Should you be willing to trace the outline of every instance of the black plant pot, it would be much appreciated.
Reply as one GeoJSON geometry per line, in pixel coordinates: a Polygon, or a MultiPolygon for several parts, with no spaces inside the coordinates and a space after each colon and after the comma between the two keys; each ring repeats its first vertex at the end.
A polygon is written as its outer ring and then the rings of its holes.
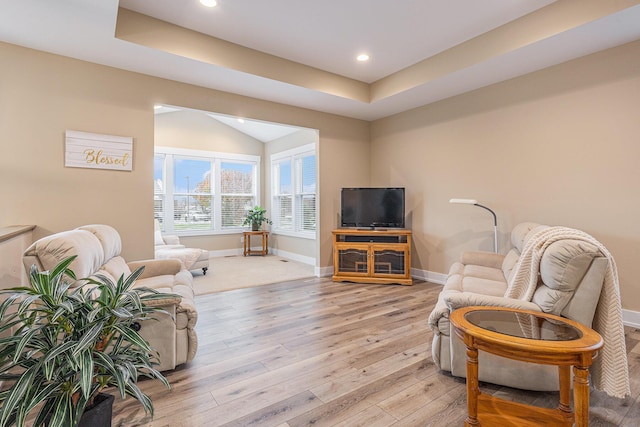
{"type": "Polygon", "coordinates": [[[114,396],[109,394],[99,393],[96,397],[94,406],[85,410],[79,423],[79,427],[111,427],[112,415],[112,408],[114,400],[114,396]]]}
{"type": "MultiPolygon", "coordinates": [[[[94,400],[94,406],[86,408],[78,424],[78,427],[111,427],[112,415],[112,408],[114,400],[114,396],[106,393],[99,393],[94,400]]],[[[50,417],[49,415],[45,421],[44,426],[48,427],[50,424],[50,417]]]]}

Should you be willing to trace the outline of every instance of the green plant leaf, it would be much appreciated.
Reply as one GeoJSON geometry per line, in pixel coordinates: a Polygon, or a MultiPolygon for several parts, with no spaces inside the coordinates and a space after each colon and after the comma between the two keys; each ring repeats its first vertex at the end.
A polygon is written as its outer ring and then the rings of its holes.
{"type": "Polygon", "coordinates": [[[73,350],[77,345],[77,343],[73,341],[69,341],[62,344],[51,349],[46,353],[42,363],[47,363],[58,358],[62,354],[70,350],[73,350]]]}
{"type": "Polygon", "coordinates": [[[4,299],[0,305],[0,318],[4,318],[7,312],[7,309],[13,306],[17,300],[21,299],[21,294],[12,292],[11,293],[7,292],[0,292],[0,294],[4,299]],[[8,295],[5,298],[4,295],[8,295]]]}
{"type": "Polygon", "coordinates": [[[74,255],[67,258],[61,262],[55,267],[51,273],[51,276],[54,277],[66,275],[70,277],[71,279],[76,280],[75,273],[69,269],[69,265],[77,258],[77,255],[74,255]]]}
{"type": "Polygon", "coordinates": [[[144,340],[139,334],[139,333],[127,326],[122,328],[119,324],[113,327],[126,339],[134,345],[138,347],[143,351],[148,353],[153,351],[152,350],[147,341],[144,340]]]}
{"type": "Polygon", "coordinates": [[[151,417],[153,417],[154,411],[153,403],[149,397],[141,391],[137,385],[133,383],[129,383],[127,386],[127,394],[131,396],[136,398],[143,406],[146,413],[149,413],[151,417]]]}
{"type": "Polygon", "coordinates": [[[38,371],[38,365],[35,365],[28,369],[21,375],[13,386],[3,402],[2,409],[0,416],[0,426],[5,426],[10,416],[18,406],[31,385],[38,371]]]}
{"type": "Polygon", "coordinates": [[[33,410],[37,405],[46,400],[57,391],[61,384],[54,383],[50,383],[43,388],[39,388],[36,394],[31,398],[26,406],[26,411],[27,413],[33,410]]]}
{"type": "Polygon", "coordinates": [[[94,377],[94,364],[91,350],[86,350],[81,353],[79,359],[80,387],[82,391],[82,396],[88,400],[91,396],[93,379],[94,377]]]}
{"type": "Polygon", "coordinates": [[[73,405],[71,394],[67,391],[62,394],[55,399],[53,408],[51,410],[51,419],[48,427],[73,427],[77,426],[77,421],[72,423],[73,405]]]}
{"type": "Polygon", "coordinates": [[[103,330],[104,326],[104,322],[98,322],[82,335],[81,339],[77,343],[76,347],[73,352],[73,356],[76,357],[82,352],[93,347],[96,341],[100,336],[103,330]]]}
{"type": "Polygon", "coordinates": [[[21,356],[26,346],[30,344],[31,340],[37,335],[39,331],[38,327],[33,329],[29,330],[24,334],[20,340],[16,345],[14,359],[13,358],[14,363],[17,363],[21,356]]]}

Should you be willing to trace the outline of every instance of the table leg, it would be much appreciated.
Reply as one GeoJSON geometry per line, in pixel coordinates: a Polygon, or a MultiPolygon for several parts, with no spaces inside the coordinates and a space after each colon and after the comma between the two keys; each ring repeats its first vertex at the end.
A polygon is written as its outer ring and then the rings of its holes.
{"type": "Polygon", "coordinates": [[[558,366],[559,372],[559,383],[560,389],[559,404],[558,408],[559,410],[568,414],[572,414],[571,403],[570,370],[570,366],[566,365],[558,366]]]}
{"type": "Polygon", "coordinates": [[[589,424],[589,391],[588,367],[574,366],[573,373],[574,371],[574,395],[575,417],[575,427],[587,427],[589,424]]]}
{"type": "Polygon", "coordinates": [[[244,236],[243,256],[247,256],[248,250],[249,247],[250,249],[250,235],[248,234],[244,236]]]}
{"type": "Polygon", "coordinates": [[[468,412],[468,416],[464,423],[465,427],[474,426],[479,426],[480,424],[477,417],[478,413],[478,396],[479,392],[478,381],[478,351],[473,342],[473,338],[470,338],[467,343],[465,339],[467,360],[466,371],[467,398],[468,412]]]}

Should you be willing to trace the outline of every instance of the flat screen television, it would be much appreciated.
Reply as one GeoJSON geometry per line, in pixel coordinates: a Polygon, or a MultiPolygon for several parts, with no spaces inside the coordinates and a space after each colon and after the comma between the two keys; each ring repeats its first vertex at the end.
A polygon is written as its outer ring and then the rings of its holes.
{"type": "Polygon", "coordinates": [[[341,194],[341,227],[346,228],[405,228],[405,188],[343,188],[341,194]]]}

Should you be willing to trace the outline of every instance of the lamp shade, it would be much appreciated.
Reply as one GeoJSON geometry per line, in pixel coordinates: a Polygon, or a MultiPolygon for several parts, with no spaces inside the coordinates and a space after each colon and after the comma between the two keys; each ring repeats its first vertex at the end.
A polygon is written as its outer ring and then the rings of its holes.
{"type": "Polygon", "coordinates": [[[455,204],[470,204],[474,205],[478,203],[477,200],[473,199],[465,199],[453,198],[448,202],[455,204]]]}

